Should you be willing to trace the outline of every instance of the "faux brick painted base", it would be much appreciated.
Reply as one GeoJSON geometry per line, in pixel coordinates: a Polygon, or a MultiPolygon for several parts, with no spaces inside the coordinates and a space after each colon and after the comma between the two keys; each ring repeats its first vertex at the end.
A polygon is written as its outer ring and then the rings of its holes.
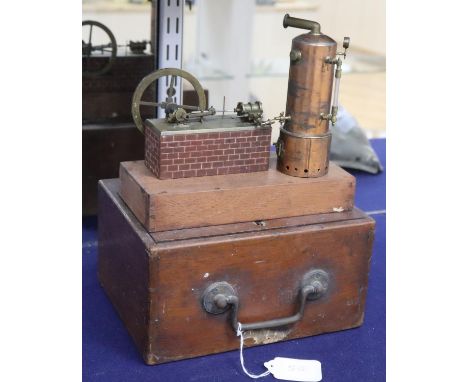
{"type": "Polygon", "coordinates": [[[151,128],[145,127],[145,165],[160,179],[168,179],[253,172],[268,170],[271,133],[271,128],[256,128],[251,130],[198,133],[188,133],[169,135],[161,135],[151,128]]]}

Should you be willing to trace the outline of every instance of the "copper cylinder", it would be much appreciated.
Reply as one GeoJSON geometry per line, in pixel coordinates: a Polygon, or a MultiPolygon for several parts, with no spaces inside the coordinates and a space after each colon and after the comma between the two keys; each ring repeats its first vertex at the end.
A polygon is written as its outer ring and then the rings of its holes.
{"type": "MultiPolygon", "coordinates": [[[[337,44],[333,39],[319,32],[320,25],[317,30],[295,37],[292,42],[286,110],[286,116],[292,117],[284,125],[281,130],[277,145],[278,160],[277,169],[286,174],[299,177],[317,177],[325,175],[328,171],[331,136],[329,129],[329,121],[321,118],[321,114],[328,115],[330,111],[334,72],[334,66],[325,62],[327,57],[336,57],[337,44]]],[[[285,19],[285,26],[297,26],[292,24],[286,25],[286,14],[285,19]]]]}

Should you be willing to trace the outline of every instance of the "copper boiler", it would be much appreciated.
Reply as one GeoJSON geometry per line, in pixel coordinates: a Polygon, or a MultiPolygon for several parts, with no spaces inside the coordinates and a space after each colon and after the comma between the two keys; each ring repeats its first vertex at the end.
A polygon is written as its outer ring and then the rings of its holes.
{"type": "MultiPolygon", "coordinates": [[[[337,99],[338,86],[341,75],[341,59],[337,58],[337,42],[320,32],[320,26],[317,22],[295,18],[285,15],[283,22],[285,28],[289,26],[311,31],[293,38],[290,56],[290,65],[286,109],[286,116],[290,117],[281,128],[277,146],[278,161],[277,166],[278,170],[288,175],[299,177],[320,177],[328,173],[331,134],[329,128],[329,122],[336,122],[337,104],[332,106],[332,90],[335,75],[335,98],[337,99]]],[[[349,44],[349,39],[345,40],[345,49],[349,44]]]]}

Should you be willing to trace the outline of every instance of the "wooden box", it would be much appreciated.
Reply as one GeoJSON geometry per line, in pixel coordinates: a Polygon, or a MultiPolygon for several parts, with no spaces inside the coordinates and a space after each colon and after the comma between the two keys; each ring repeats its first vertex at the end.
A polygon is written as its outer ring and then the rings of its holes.
{"type": "Polygon", "coordinates": [[[357,209],[345,212],[294,217],[149,233],[118,196],[120,180],[106,180],[99,183],[99,249],[98,274],[102,285],[128,330],[146,363],[156,364],[235,349],[239,347],[233,323],[235,317],[245,325],[281,318],[282,325],[246,331],[246,347],[351,328],[363,324],[369,267],[375,222],[357,209]],[[226,311],[213,314],[213,301],[219,304],[219,295],[225,296],[226,284],[233,289],[228,293],[236,295],[238,312],[234,314],[233,305],[226,311]],[[303,298],[306,289],[317,298],[310,301],[303,298]],[[286,320],[301,313],[301,306],[304,314],[294,323],[286,320]]]}
{"type": "Polygon", "coordinates": [[[167,180],[159,180],[149,171],[142,161],[128,162],[121,163],[120,174],[121,185],[120,195],[145,228],[150,232],[225,224],[266,219],[271,219],[321,213],[347,211],[352,209],[354,205],[355,178],[331,162],[328,174],[319,178],[304,178],[292,177],[276,171],[276,157],[271,157],[269,171],[250,173],[167,180]]]}

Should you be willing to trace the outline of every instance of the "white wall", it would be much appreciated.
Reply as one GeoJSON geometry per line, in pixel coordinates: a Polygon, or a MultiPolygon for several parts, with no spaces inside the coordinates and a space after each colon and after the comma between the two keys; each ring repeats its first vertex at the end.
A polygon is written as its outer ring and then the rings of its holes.
{"type": "Polygon", "coordinates": [[[356,48],[360,48],[367,51],[385,55],[386,47],[386,29],[385,0],[321,0],[319,15],[319,21],[322,25],[322,32],[341,42],[344,36],[350,36],[352,46],[356,48]]]}
{"type": "Polygon", "coordinates": [[[150,40],[151,32],[151,10],[149,6],[143,11],[106,11],[90,12],[92,11],[83,12],[82,20],[93,20],[98,21],[110,28],[116,38],[117,44],[121,45],[125,44],[130,40],[137,41],[146,40],[150,40]]]}

